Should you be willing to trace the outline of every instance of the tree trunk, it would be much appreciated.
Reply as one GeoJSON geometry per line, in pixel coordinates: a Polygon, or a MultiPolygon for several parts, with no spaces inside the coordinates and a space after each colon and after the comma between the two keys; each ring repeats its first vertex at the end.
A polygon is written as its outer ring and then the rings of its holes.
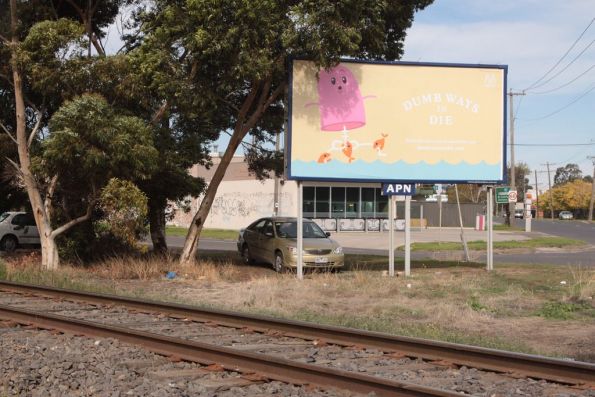
{"type": "Polygon", "coordinates": [[[149,212],[150,234],[154,252],[164,255],[167,254],[168,250],[165,233],[165,228],[166,224],[165,217],[165,212],[166,204],[149,199],[149,212]]]}
{"type": "Polygon", "coordinates": [[[57,245],[55,239],[51,237],[47,238],[41,238],[42,256],[42,267],[48,270],[54,270],[58,269],[59,265],[59,254],[57,245]]]}
{"type": "Polygon", "coordinates": [[[194,217],[189,229],[180,258],[180,263],[185,264],[192,263],[196,256],[200,234],[203,228],[204,223],[209,213],[216,194],[217,190],[232,159],[234,154],[245,135],[247,131],[236,130],[232,136],[228,146],[219,164],[211,181],[210,181],[197,213],[194,217]]]}
{"type": "Polygon", "coordinates": [[[13,78],[15,97],[16,123],[16,129],[18,152],[20,168],[32,208],[33,213],[39,233],[42,247],[42,266],[47,269],[57,269],[59,265],[58,251],[54,239],[51,234],[52,229],[44,207],[44,202],[35,179],[30,169],[30,156],[28,148],[28,143],[25,120],[25,108],[22,77],[18,65],[16,54],[18,43],[17,28],[18,24],[17,13],[17,0],[10,0],[10,7],[11,11],[11,66],[13,78]]]}

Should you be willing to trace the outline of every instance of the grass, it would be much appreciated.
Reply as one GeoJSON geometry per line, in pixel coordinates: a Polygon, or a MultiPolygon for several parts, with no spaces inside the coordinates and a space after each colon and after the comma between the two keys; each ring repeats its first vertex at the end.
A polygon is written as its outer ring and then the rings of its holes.
{"type": "Polygon", "coordinates": [[[496,231],[524,231],[524,228],[522,228],[514,226],[509,226],[505,224],[494,224],[493,226],[493,230],[496,231]]]}
{"type": "MultiPolygon", "coordinates": [[[[412,262],[412,277],[386,277],[387,258],[369,255],[346,255],[347,270],[341,273],[308,273],[301,282],[292,274],[277,275],[266,265],[249,267],[241,265],[236,253],[212,252],[200,257],[197,265],[181,267],[174,258],[117,258],[90,265],[86,268],[66,266],[55,272],[40,270],[38,257],[8,258],[3,262],[0,258],[0,278],[23,282],[167,301],[335,325],[351,327],[400,335],[523,352],[576,358],[595,361],[595,352],[583,347],[595,330],[595,310],[593,306],[595,291],[595,269],[588,267],[571,267],[540,265],[499,265],[495,271],[485,272],[483,264],[430,261],[412,262]],[[174,281],[163,277],[167,271],[177,272],[174,281]]],[[[397,262],[397,270],[402,269],[402,262],[397,262]]]]}
{"type": "MultiPolygon", "coordinates": [[[[531,249],[538,248],[560,248],[581,247],[587,245],[584,241],[558,237],[539,237],[525,240],[497,241],[493,243],[494,249],[504,249],[527,248],[531,249]]],[[[411,243],[411,251],[451,251],[464,249],[461,242],[428,242],[426,243],[411,243]]],[[[486,241],[471,241],[466,244],[470,250],[486,250],[486,241]]],[[[398,250],[405,250],[402,245],[398,250]]]]}
{"type": "MultiPolygon", "coordinates": [[[[237,240],[238,236],[238,230],[222,229],[203,229],[201,233],[201,237],[206,238],[216,239],[223,240],[237,240]]],[[[186,237],[189,228],[170,226],[166,226],[166,235],[171,236],[186,237]]]]}

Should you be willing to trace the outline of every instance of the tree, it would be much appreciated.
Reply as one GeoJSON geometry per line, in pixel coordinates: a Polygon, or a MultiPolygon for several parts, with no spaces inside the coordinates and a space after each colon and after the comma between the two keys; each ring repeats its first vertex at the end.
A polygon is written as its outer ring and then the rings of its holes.
{"type": "Polygon", "coordinates": [[[287,73],[290,57],[303,57],[311,60],[321,67],[327,68],[337,63],[342,55],[366,59],[397,59],[402,55],[405,30],[411,26],[414,13],[430,4],[432,0],[386,1],[323,0],[317,1],[231,1],[199,0],[191,2],[179,2],[168,0],[157,0],[152,11],[145,15],[143,22],[145,44],[159,49],[150,52],[179,61],[189,77],[187,88],[196,98],[196,111],[207,117],[210,125],[218,132],[231,131],[229,144],[212,178],[190,227],[180,261],[189,262],[194,260],[201,231],[212,204],[219,185],[234,154],[249,132],[258,140],[266,134],[278,133],[282,130],[284,102],[288,79],[287,73]]]}
{"type": "Polygon", "coordinates": [[[89,91],[97,81],[89,78],[88,72],[96,65],[90,57],[84,57],[84,29],[81,24],[69,19],[56,19],[56,8],[51,3],[23,2],[17,4],[16,0],[10,0],[10,41],[4,35],[6,25],[0,26],[0,51],[10,56],[0,61],[1,77],[6,77],[5,70],[12,75],[12,79],[4,79],[2,89],[14,93],[14,118],[2,122],[3,131],[17,144],[18,162],[11,162],[25,186],[40,235],[42,250],[42,266],[49,269],[58,268],[59,260],[56,238],[75,226],[91,219],[99,192],[113,174],[123,173],[137,178],[140,174],[144,178],[154,155],[151,138],[143,121],[114,111],[103,98],[96,96],[76,97],[78,93],[89,91]],[[91,136],[90,125],[104,136],[91,136]],[[101,141],[108,136],[112,137],[112,143],[101,141]],[[39,141],[41,131],[46,136],[39,141]]]}
{"type": "MultiPolygon", "coordinates": [[[[485,190],[482,190],[480,185],[466,184],[459,184],[458,187],[459,195],[459,199],[461,203],[478,203],[485,199],[486,195],[485,190]]],[[[457,202],[456,194],[454,185],[450,185],[446,190],[449,202],[457,202]]]]}
{"type": "Polygon", "coordinates": [[[549,210],[550,199],[553,197],[553,205],[554,211],[566,210],[575,211],[573,212],[584,211],[585,214],[589,206],[592,184],[580,179],[576,179],[563,185],[552,187],[551,191],[547,191],[539,196],[539,208],[543,210],[549,210]]]}
{"type": "Polygon", "coordinates": [[[582,178],[582,172],[576,163],[569,163],[564,166],[557,168],[554,178],[554,186],[558,186],[563,185],[574,180],[582,178]]]}

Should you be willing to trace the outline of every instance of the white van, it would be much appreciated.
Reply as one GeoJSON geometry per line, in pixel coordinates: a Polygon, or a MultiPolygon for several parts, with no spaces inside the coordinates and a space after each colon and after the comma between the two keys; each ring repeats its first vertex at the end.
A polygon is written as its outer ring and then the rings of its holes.
{"type": "Polygon", "coordinates": [[[0,249],[9,252],[13,251],[21,245],[40,245],[40,240],[39,233],[34,219],[32,215],[24,212],[5,212],[0,215],[0,249]]]}

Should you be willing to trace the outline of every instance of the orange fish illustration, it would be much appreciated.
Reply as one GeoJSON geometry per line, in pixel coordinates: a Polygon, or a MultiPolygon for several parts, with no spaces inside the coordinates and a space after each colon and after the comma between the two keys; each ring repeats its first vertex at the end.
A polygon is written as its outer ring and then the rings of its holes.
{"type": "Polygon", "coordinates": [[[344,148],[342,151],[343,154],[348,157],[349,163],[351,163],[351,162],[356,159],[353,156],[352,158],[353,146],[350,141],[346,141],[342,146],[344,148]]]}
{"type": "Polygon", "coordinates": [[[384,149],[385,142],[385,138],[389,135],[387,134],[381,134],[381,138],[376,140],[373,144],[373,149],[380,151],[384,149]]]}
{"type": "Polygon", "coordinates": [[[317,161],[319,163],[326,163],[332,160],[331,158],[331,154],[327,152],[323,152],[319,157],[317,161]]]}

